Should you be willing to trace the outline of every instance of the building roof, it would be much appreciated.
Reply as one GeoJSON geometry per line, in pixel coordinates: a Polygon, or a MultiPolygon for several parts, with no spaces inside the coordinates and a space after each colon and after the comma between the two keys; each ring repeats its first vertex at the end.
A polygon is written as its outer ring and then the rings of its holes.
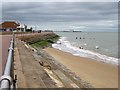
{"type": "Polygon", "coordinates": [[[15,22],[5,21],[7,22],[3,22],[2,24],[2,28],[15,28],[13,29],[18,28],[16,27],[20,25],[15,22]]]}

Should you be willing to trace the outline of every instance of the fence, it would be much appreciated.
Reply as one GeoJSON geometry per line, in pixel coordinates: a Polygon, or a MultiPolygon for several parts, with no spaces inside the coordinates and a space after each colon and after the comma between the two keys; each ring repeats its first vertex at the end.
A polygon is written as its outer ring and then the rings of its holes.
{"type": "Polygon", "coordinates": [[[0,85],[0,89],[4,89],[2,88],[7,89],[9,90],[13,80],[12,80],[11,76],[11,72],[13,60],[13,54],[14,40],[14,31],[12,37],[12,38],[10,42],[9,53],[8,51],[8,56],[6,64],[3,75],[1,77],[0,85]]]}

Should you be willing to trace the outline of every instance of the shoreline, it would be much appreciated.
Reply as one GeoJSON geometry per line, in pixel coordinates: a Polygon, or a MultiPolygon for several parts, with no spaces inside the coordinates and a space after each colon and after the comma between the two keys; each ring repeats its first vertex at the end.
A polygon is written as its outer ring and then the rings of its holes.
{"type": "Polygon", "coordinates": [[[118,63],[118,58],[113,56],[108,56],[107,54],[103,54],[95,51],[92,51],[88,49],[83,49],[83,47],[81,47],[81,50],[79,47],[71,45],[70,41],[67,40],[67,44],[65,39],[64,41],[64,37],[60,37],[60,40],[59,38],[58,43],[56,43],[52,44],[52,47],[60,50],[64,52],[67,52],[73,54],[75,56],[83,57],[93,59],[91,60],[95,60],[101,62],[106,63],[116,66],[120,65],[118,63]],[[65,46],[67,48],[61,48],[65,46]],[[68,44],[69,47],[67,47],[68,44]],[[69,45],[70,43],[70,47],[69,45]]]}
{"type": "MultiPolygon", "coordinates": [[[[57,49],[53,48],[50,48],[48,45],[48,49],[46,46],[45,49],[42,49],[45,51],[57,61],[62,65],[68,68],[68,70],[72,71],[74,73],[78,76],[80,77],[80,79],[88,83],[95,88],[118,88],[118,70],[117,66],[113,66],[106,63],[100,62],[87,58],[79,57],[80,56],[75,56],[69,53],[61,51],[57,49]]],[[[31,38],[33,37],[28,37],[24,38],[26,37],[19,38],[23,41],[27,43],[26,44],[30,44],[31,46],[30,42],[34,41],[32,40],[37,40],[38,38],[42,38],[38,36],[38,37],[37,37],[31,40],[30,38],[31,38]],[[29,39],[29,43],[28,42],[29,39]]],[[[34,48],[38,48],[40,47],[36,47],[36,44],[34,48]]],[[[44,39],[48,39],[46,38],[44,37],[44,39]]],[[[38,46],[41,45],[40,43],[38,46]]],[[[35,41],[37,42],[39,41],[35,41]]],[[[45,57],[47,57],[46,55],[45,57]]]]}
{"type": "Polygon", "coordinates": [[[53,48],[45,48],[44,50],[56,60],[65,66],[69,69],[74,72],[83,80],[84,80],[92,85],[93,87],[98,88],[118,88],[118,68],[117,66],[113,66],[109,64],[101,62],[96,61],[91,59],[77,56],[75,56],[69,53],[61,51],[57,49],[53,48]],[[75,60],[77,61],[74,61],[75,60]]]}

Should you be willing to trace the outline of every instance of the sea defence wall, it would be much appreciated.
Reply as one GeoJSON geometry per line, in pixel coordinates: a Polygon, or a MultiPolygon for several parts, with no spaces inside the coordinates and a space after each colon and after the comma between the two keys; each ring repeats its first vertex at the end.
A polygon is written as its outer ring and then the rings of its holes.
{"type": "Polygon", "coordinates": [[[53,38],[57,38],[57,40],[59,36],[52,32],[43,32],[41,33],[36,33],[16,35],[15,45],[14,52],[15,52],[14,59],[14,75],[17,75],[17,84],[18,88],[55,88],[80,88],[86,90],[92,90],[90,89],[92,86],[90,84],[83,81],[71,71],[68,69],[63,65],[58,62],[52,57],[43,50],[43,48],[51,46],[51,44],[55,42],[56,40],[53,38]],[[48,42],[47,44],[45,43],[48,42]]]}
{"type": "Polygon", "coordinates": [[[27,43],[28,44],[32,44],[38,42],[42,40],[49,40],[49,43],[51,39],[51,43],[55,43],[53,42],[52,41],[52,40],[59,37],[58,35],[52,32],[42,32],[40,33],[34,33],[22,34],[18,36],[17,37],[21,40],[27,43]]]}

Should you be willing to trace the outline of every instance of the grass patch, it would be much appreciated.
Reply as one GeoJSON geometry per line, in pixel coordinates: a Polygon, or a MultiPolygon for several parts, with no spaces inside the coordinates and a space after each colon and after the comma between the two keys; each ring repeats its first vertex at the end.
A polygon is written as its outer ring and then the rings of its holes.
{"type": "Polygon", "coordinates": [[[35,48],[35,47],[40,48],[44,48],[50,46],[54,43],[59,39],[59,36],[57,34],[56,36],[52,36],[50,37],[39,41],[31,44],[31,46],[35,48]]]}
{"type": "Polygon", "coordinates": [[[49,45],[50,44],[47,40],[44,40],[31,44],[32,47],[39,47],[43,48],[49,45]]]}

